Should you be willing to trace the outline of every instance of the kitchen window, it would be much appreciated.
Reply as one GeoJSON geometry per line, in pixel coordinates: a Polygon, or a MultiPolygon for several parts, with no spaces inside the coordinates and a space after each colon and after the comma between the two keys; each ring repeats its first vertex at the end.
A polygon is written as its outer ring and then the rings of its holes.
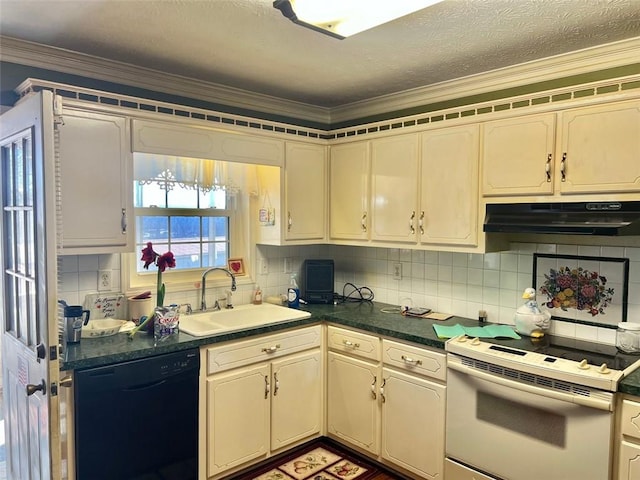
{"type": "Polygon", "coordinates": [[[193,283],[199,281],[203,270],[212,267],[226,267],[229,257],[243,256],[244,241],[238,241],[242,236],[241,208],[243,193],[241,188],[249,166],[218,161],[160,155],[134,153],[133,186],[134,191],[135,235],[136,255],[129,255],[129,289],[135,289],[153,285],[156,277],[144,269],[139,254],[148,242],[152,242],[154,250],[160,254],[172,250],[176,259],[176,267],[165,272],[165,283],[184,284],[193,289],[193,283]]]}

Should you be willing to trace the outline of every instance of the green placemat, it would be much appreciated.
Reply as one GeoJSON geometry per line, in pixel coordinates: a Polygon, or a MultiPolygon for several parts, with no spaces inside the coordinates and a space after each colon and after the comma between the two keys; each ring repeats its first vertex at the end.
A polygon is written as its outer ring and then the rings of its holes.
{"type": "Polygon", "coordinates": [[[501,337],[517,339],[522,338],[513,330],[513,326],[493,324],[481,327],[469,327],[458,324],[451,326],[435,325],[434,323],[433,327],[436,333],[439,338],[450,338],[462,335],[466,335],[470,337],[487,338],[496,338],[501,337]]]}

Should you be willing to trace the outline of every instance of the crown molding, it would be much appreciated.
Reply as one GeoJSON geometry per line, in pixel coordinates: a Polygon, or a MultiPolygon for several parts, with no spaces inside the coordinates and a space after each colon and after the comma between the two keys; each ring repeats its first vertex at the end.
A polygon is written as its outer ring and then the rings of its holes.
{"type": "Polygon", "coordinates": [[[356,102],[331,109],[331,123],[335,124],[361,118],[389,113],[449,100],[471,96],[565,77],[639,63],[640,37],[630,39],[559,55],[440,83],[356,102]]]}
{"type": "Polygon", "coordinates": [[[638,52],[640,48],[640,37],[581,50],[436,84],[369,99],[337,107],[327,108],[292,101],[213,83],[196,80],[181,76],[48,46],[0,36],[0,60],[150,90],[226,106],[313,122],[326,126],[373,116],[396,112],[439,102],[555,79],[638,63],[638,52]]]}
{"type": "Polygon", "coordinates": [[[255,93],[244,90],[167,73],[71,51],[3,36],[0,36],[0,60],[110,82],[194,99],[211,103],[244,109],[253,112],[266,112],[296,119],[301,119],[326,125],[330,124],[330,111],[326,108],[255,93]]]}

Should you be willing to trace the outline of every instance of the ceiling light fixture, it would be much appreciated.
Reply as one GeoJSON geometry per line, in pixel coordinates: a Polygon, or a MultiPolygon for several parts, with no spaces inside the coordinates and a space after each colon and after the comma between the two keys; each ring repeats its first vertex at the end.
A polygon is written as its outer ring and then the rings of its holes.
{"type": "Polygon", "coordinates": [[[274,0],[273,7],[280,10],[285,17],[297,24],[331,36],[335,38],[342,39],[355,34],[425,8],[443,0],[274,0]]]}

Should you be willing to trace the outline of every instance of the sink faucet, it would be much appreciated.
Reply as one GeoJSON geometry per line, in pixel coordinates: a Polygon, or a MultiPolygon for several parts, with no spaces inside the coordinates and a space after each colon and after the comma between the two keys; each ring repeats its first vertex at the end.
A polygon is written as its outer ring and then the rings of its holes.
{"type": "Polygon", "coordinates": [[[214,267],[210,268],[203,272],[202,276],[201,285],[201,311],[205,311],[207,307],[206,306],[205,294],[206,288],[206,277],[210,272],[218,270],[224,272],[231,277],[231,291],[236,291],[236,280],[234,275],[227,269],[220,267],[214,267]]]}

